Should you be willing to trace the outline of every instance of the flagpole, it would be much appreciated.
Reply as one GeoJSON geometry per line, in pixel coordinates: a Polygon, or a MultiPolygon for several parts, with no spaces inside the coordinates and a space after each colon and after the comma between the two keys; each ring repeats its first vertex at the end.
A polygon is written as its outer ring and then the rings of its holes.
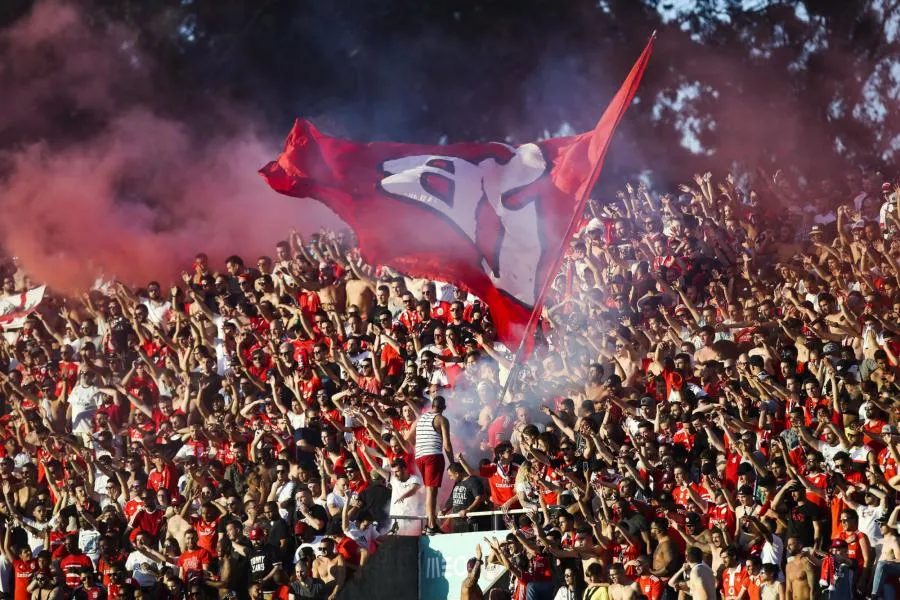
{"type": "MultiPolygon", "coordinates": [[[[571,239],[583,214],[586,203],[599,177],[605,153],[605,149],[600,159],[594,164],[587,185],[583,187],[579,196],[576,200],[576,206],[553,263],[553,268],[549,270],[542,284],[540,292],[527,322],[525,332],[520,341],[513,357],[513,363],[499,397],[499,403],[502,404],[522,366],[521,357],[527,338],[536,333],[536,323],[543,311],[543,304],[550,287],[561,267],[565,253],[565,247],[571,239]]],[[[650,56],[650,52],[657,35],[654,29],[643,52],[629,74],[630,79],[637,69],[642,75],[650,56]]],[[[627,94],[633,97],[640,80],[640,76],[627,88],[622,88],[617,92],[617,96],[625,89],[627,94]]],[[[616,120],[616,125],[620,121],[627,107],[631,102],[630,98],[628,103],[622,106],[616,120]]],[[[616,129],[614,124],[610,139],[616,129]]],[[[615,101],[614,97],[611,104],[615,101]]]]}

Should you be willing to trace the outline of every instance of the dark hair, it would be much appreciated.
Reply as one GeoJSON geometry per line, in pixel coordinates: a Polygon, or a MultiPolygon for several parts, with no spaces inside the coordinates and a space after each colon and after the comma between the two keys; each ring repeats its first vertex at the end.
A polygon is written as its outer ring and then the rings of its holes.
{"type": "Polygon", "coordinates": [[[585,576],[592,578],[599,578],[603,576],[603,568],[600,563],[594,562],[589,565],[585,572],[585,576]]]}
{"type": "Polygon", "coordinates": [[[703,552],[698,546],[692,546],[687,549],[686,554],[686,560],[691,563],[699,563],[703,561],[703,552]]]}
{"type": "Polygon", "coordinates": [[[758,355],[754,355],[749,357],[747,362],[749,367],[750,366],[756,367],[763,370],[765,362],[764,361],[763,357],[758,355]]]}

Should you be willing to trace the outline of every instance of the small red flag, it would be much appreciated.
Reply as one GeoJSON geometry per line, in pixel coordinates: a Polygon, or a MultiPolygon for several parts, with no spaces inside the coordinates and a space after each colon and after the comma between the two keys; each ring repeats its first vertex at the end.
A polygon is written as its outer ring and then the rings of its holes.
{"type": "Polygon", "coordinates": [[[447,281],[480,297],[489,306],[500,340],[513,349],[531,335],[550,281],[559,270],[563,248],[571,236],[599,172],[613,132],[633,98],[647,64],[653,44],[652,38],[593,131],[578,135],[515,146],[499,143],[462,143],[442,146],[376,142],[361,144],[324,135],[306,120],[296,120],[281,156],[261,169],[261,174],[273,189],[289,196],[314,198],[326,204],[355,230],[363,258],[370,263],[387,265],[413,276],[447,281]]]}

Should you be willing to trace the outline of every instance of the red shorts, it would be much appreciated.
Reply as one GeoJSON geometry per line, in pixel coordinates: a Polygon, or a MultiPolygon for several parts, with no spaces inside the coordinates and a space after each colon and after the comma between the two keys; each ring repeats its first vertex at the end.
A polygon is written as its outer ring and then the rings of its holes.
{"type": "Polygon", "coordinates": [[[435,454],[417,458],[415,461],[422,478],[424,486],[429,487],[439,488],[441,485],[445,462],[443,454],[435,454]]]}

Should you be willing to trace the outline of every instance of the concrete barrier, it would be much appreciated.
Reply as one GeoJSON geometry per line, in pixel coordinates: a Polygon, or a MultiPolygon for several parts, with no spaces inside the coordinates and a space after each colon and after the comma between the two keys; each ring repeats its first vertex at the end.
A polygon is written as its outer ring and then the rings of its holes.
{"type": "Polygon", "coordinates": [[[339,594],[339,600],[419,600],[419,537],[391,536],[384,539],[378,550],[364,566],[361,580],[351,580],[339,594]]]}

